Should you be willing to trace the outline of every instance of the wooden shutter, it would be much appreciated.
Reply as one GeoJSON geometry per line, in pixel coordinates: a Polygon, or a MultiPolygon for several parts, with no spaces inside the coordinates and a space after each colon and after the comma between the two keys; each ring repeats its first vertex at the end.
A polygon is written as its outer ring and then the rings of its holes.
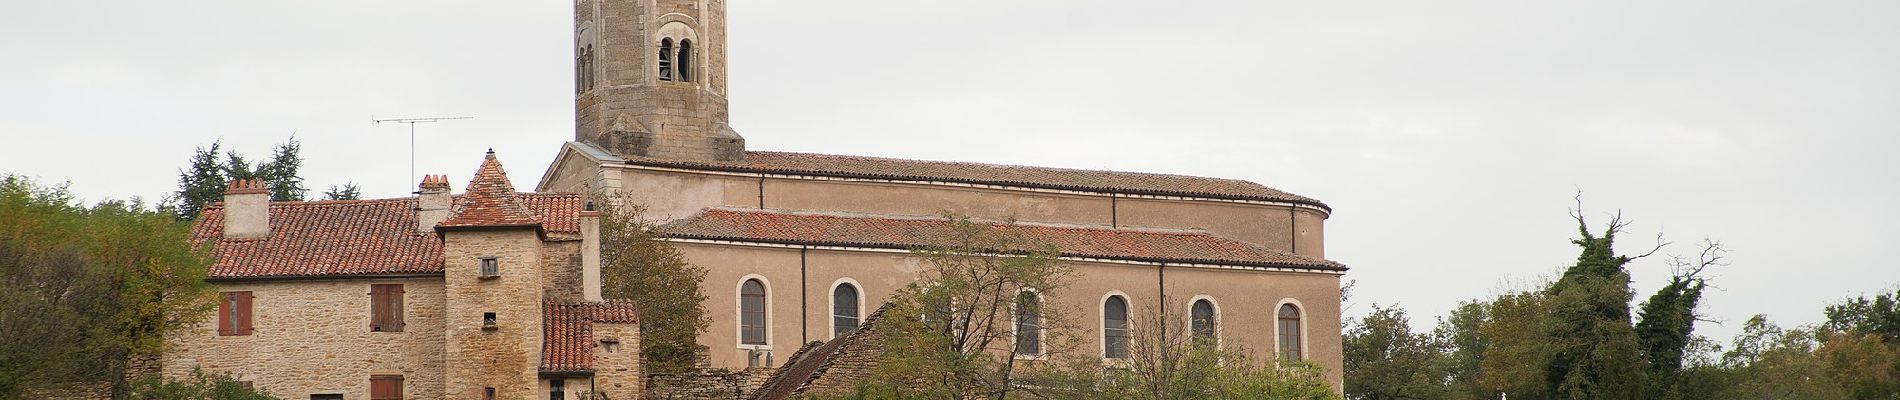
{"type": "Polygon", "coordinates": [[[371,331],[401,332],[404,326],[403,315],[403,289],[401,284],[374,284],[371,289],[371,331]]]}
{"type": "Polygon", "coordinates": [[[373,375],[370,380],[370,400],[399,400],[403,398],[403,377],[400,375],[373,375]]]}
{"type": "Polygon", "coordinates": [[[386,294],[386,287],[383,285],[371,285],[370,298],[370,330],[373,332],[383,330],[385,318],[387,297],[386,294]]]}
{"type": "Polygon", "coordinates": [[[220,336],[228,336],[236,334],[233,323],[232,312],[232,300],[236,293],[226,292],[218,295],[217,328],[217,334],[220,336]]]}
{"type": "Polygon", "coordinates": [[[246,291],[244,292],[236,292],[238,310],[236,314],[238,318],[237,329],[236,335],[250,335],[253,331],[253,301],[252,292],[246,291]]]}
{"type": "Polygon", "coordinates": [[[402,332],[405,325],[404,312],[404,290],[402,285],[398,284],[392,284],[386,291],[386,295],[389,299],[388,306],[389,310],[387,314],[390,318],[386,322],[385,329],[392,332],[402,332]]]}

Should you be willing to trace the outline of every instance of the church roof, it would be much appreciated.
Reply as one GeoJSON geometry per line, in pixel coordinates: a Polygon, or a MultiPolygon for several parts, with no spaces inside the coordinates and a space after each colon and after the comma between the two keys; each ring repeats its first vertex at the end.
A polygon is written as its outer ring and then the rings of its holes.
{"type": "MultiPolygon", "coordinates": [[[[216,263],[209,268],[209,279],[222,279],[431,274],[443,273],[442,242],[435,232],[417,232],[417,199],[409,198],[345,201],[273,202],[269,211],[270,234],[260,239],[228,239],[223,237],[224,206],[215,202],[203,212],[193,229],[194,244],[209,245],[216,263]]],[[[550,240],[571,240],[579,237],[579,213],[582,201],[578,194],[551,194],[513,193],[513,197],[541,224],[550,240]]],[[[455,207],[466,207],[470,196],[455,196],[455,207]]]]}
{"type": "MultiPolygon", "coordinates": [[[[786,211],[715,208],[665,226],[667,234],[675,238],[743,241],[773,243],[905,249],[949,246],[955,244],[957,233],[952,223],[946,219],[850,214],[803,213],[786,211]]],[[[1095,258],[1145,262],[1166,262],[1245,266],[1345,270],[1344,265],[1331,261],[1307,257],[1196,231],[1173,231],[1095,228],[1045,225],[991,223],[993,228],[1053,247],[1064,257],[1095,258]]],[[[1005,251],[1019,251],[1031,249],[998,249],[1005,251]]]]}
{"type": "Polygon", "coordinates": [[[518,198],[494,152],[490,150],[486,155],[484,162],[475,174],[466,190],[466,204],[454,211],[449,218],[436,225],[438,229],[474,228],[489,227],[532,227],[539,226],[540,222],[518,198]]]}
{"type": "Polygon", "coordinates": [[[1330,207],[1315,199],[1290,193],[1249,181],[1180,175],[937,161],[789,152],[747,151],[743,161],[697,161],[619,157],[577,142],[597,158],[619,158],[632,165],[750,173],[761,173],[911,181],[925,181],[1100,192],[1140,195],[1175,196],[1238,200],[1285,202],[1314,206],[1330,211],[1330,207]]]}
{"type": "Polygon", "coordinates": [[[634,305],[630,300],[611,300],[607,302],[564,304],[549,302],[544,305],[544,326],[542,359],[539,369],[543,372],[585,372],[593,370],[594,322],[626,324],[637,323],[634,305]]]}

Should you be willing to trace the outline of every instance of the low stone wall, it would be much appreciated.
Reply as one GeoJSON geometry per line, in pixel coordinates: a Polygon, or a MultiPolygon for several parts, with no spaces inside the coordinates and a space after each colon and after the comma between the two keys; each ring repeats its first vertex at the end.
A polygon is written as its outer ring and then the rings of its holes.
{"type": "Polygon", "coordinates": [[[703,368],[691,372],[671,374],[648,374],[645,399],[658,400],[748,400],[755,396],[755,392],[772,374],[773,368],[753,368],[737,371],[723,369],[703,368]]]}

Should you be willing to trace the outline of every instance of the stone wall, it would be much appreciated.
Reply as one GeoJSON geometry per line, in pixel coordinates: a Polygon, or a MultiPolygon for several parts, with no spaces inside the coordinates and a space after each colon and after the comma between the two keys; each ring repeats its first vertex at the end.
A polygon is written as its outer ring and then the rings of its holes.
{"type": "Polygon", "coordinates": [[[526,229],[449,231],[444,233],[446,308],[444,363],[454,366],[444,373],[443,398],[472,399],[481,398],[484,388],[496,388],[498,398],[531,398],[542,395],[538,373],[541,358],[543,325],[543,243],[534,230],[526,229]],[[499,262],[499,277],[481,277],[478,269],[483,257],[495,257],[499,262]],[[496,323],[491,327],[484,326],[484,313],[496,313],[496,323]]]}
{"type": "Polygon", "coordinates": [[[581,241],[547,242],[543,251],[542,270],[544,286],[543,299],[559,303],[577,303],[583,301],[582,274],[582,257],[580,253],[581,241]]]}
{"type": "Polygon", "coordinates": [[[752,400],[756,390],[771,376],[773,370],[768,368],[755,368],[737,371],[711,368],[705,368],[690,372],[674,374],[648,374],[645,400],[752,400]]]}
{"type": "Polygon", "coordinates": [[[163,375],[172,378],[186,378],[195,367],[232,374],[238,379],[282,398],[307,398],[312,394],[338,393],[350,398],[367,398],[370,375],[402,375],[408,398],[442,398],[444,285],[440,277],[396,279],[352,279],[230,283],[216,283],[219,291],[252,291],[254,333],[243,336],[217,336],[215,317],[190,330],[173,335],[175,348],[163,358],[163,375]],[[371,284],[403,284],[404,332],[370,332],[370,288],[371,284]]]}

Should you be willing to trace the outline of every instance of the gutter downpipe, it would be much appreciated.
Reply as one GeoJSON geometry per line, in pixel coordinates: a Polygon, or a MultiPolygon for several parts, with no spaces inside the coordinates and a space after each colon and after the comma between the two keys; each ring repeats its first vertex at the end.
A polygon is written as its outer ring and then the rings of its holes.
{"type": "Polygon", "coordinates": [[[800,276],[801,298],[800,302],[801,310],[801,339],[800,343],[806,343],[809,341],[808,336],[809,317],[808,302],[809,299],[808,292],[809,287],[807,279],[807,254],[809,247],[808,245],[801,245],[800,250],[800,276]]]}

